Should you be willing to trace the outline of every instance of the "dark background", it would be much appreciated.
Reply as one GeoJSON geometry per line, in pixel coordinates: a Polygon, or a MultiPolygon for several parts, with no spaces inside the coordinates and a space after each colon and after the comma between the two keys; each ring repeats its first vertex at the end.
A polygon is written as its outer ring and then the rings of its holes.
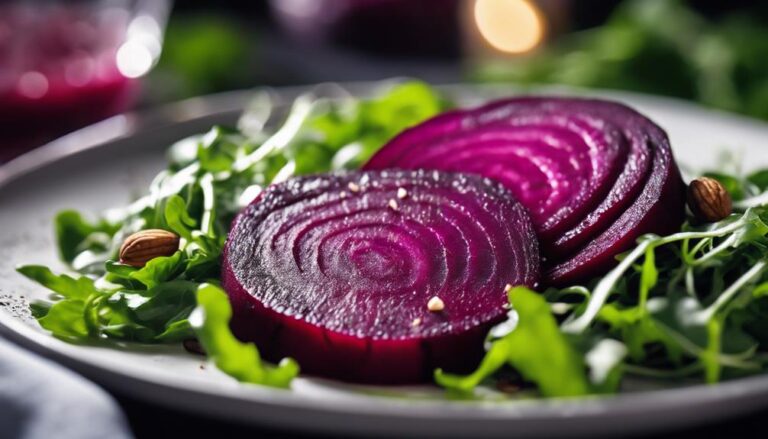
{"type": "MultiPolygon", "coordinates": [[[[352,10],[324,24],[322,16],[312,20],[314,30],[305,34],[282,24],[267,1],[229,0],[177,0],[167,26],[163,53],[157,66],[142,81],[142,91],[136,106],[141,109],[198,95],[251,87],[307,84],[328,81],[378,80],[395,76],[413,76],[433,83],[462,82],[507,82],[517,84],[559,83],[576,86],[621,89],[679,97],[705,105],[768,120],[768,2],[741,0],[656,1],[652,0],[553,0],[552,21],[559,20],[544,44],[527,55],[511,56],[472,50],[465,45],[466,36],[459,23],[460,0],[393,0],[391,9],[373,14],[352,10]],[[650,18],[643,15],[643,11],[657,6],[662,12],[650,18]],[[633,36],[627,40],[615,39],[618,31],[633,36]],[[624,53],[623,57],[610,56],[606,51],[624,53]],[[578,59],[569,55],[584,54],[578,59]]],[[[217,421],[206,417],[181,413],[122,395],[116,395],[138,437],[218,436],[287,437],[284,433],[217,421]]],[[[662,437],[676,437],[681,434],[722,436],[761,431],[768,413],[762,413],[691,430],[672,432],[662,437]]]]}
{"type": "Polygon", "coordinates": [[[545,42],[527,55],[483,54],[465,44],[468,32],[461,19],[467,13],[461,0],[390,1],[393,6],[369,12],[353,9],[287,26],[284,16],[268,2],[184,0],[177,1],[168,26],[164,53],[157,68],[150,74],[143,102],[149,104],[212,92],[265,85],[286,85],[333,81],[375,80],[396,76],[415,76],[431,82],[487,81],[529,84],[548,83],[631,90],[679,97],[730,110],[768,119],[768,3],[755,1],[679,0],[552,0],[540,2],[546,19],[553,23],[545,42]],[[605,45],[615,51],[631,43],[639,47],[627,59],[604,61],[605,45]],[[705,44],[715,45],[723,60],[703,61],[705,44]],[[633,31],[634,41],[618,40],[613,37],[619,28],[633,31]],[[659,18],[643,18],[643,10],[652,9],[660,4],[659,18]],[[578,52],[586,54],[581,61],[568,61],[568,55],[578,52]],[[687,27],[680,23],[697,22],[687,27]]]}
{"type": "MultiPolygon", "coordinates": [[[[21,116],[12,102],[8,106],[0,80],[0,117],[23,120],[0,126],[0,162],[62,134],[125,109],[141,109],[194,96],[244,88],[306,84],[330,81],[362,81],[408,76],[434,83],[477,82],[505,82],[519,85],[562,84],[580,87],[626,90],[677,97],[713,107],[768,120],[768,2],[743,0],[533,0],[548,28],[543,42],[525,54],[508,54],[489,49],[472,26],[470,0],[314,0],[322,7],[302,21],[291,17],[279,5],[296,4],[296,0],[243,1],[177,0],[168,21],[162,55],[154,69],[141,79],[140,92],[132,105],[88,115],[89,103],[40,118],[50,109],[42,108],[21,116]],[[59,114],[75,115],[84,113],[70,122],[54,126],[59,114]]],[[[3,62],[3,25],[0,16],[0,66],[3,62]]],[[[0,7],[13,1],[1,0],[0,7]]]]}

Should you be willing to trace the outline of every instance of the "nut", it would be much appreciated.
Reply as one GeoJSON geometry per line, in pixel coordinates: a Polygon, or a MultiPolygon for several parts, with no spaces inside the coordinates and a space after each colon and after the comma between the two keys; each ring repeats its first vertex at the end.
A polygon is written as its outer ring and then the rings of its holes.
{"type": "Polygon", "coordinates": [[[161,256],[169,256],[175,253],[179,247],[179,236],[171,232],[158,229],[150,229],[140,231],[129,236],[123,243],[120,249],[119,255],[121,263],[137,267],[143,267],[148,261],[161,256]]]}
{"type": "Polygon", "coordinates": [[[444,310],[445,306],[444,301],[440,298],[438,296],[434,296],[427,302],[427,307],[430,312],[440,312],[444,310]]]}
{"type": "Polygon", "coordinates": [[[689,206],[694,215],[699,219],[709,222],[717,222],[729,216],[732,212],[732,200],[730,195],[723,185],[718,181],[714,179],[706,177],[701,177],[692,181],[688,187],[687,200],[689,206]]]}

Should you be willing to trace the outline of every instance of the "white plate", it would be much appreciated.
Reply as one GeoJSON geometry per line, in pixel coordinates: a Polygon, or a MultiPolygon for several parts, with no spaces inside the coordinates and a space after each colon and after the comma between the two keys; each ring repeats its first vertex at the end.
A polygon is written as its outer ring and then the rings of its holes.
{"type": "MultiPolygon", "coordinates": [[[[26,300],[46,293],[13,271],[16,264],[41,263],[64,269],[55,257],[51,219],[58,210],[68,207],[95,214],[105,208],[126,203],[144,190],[153,175],[164,166],[164,151],[169,144],[183,136],[207,130],[214,123],[232,124],[251,93],[241,92],[185,101],[147,114],[119,116],[77,132],[22,157],[0,169],[0,303],[0,330],[10,339],[72,367],[105,386],[176,408],[280,428],[330,433],[456,436],[544,436],[648,431],[704,423],[768,406],[768,376],[758,376],[706,387],[702,385],[628,393],[612,397],[571,400],[515,401],[502,403],[449,401],[435,398],[436,391],[414,390],[421,397],[402,398],[373,395],[370,389],[315,379],[298,378],[291,392],[239,384],[210,367],[203,368],[201,359],[175,347],[134,347],[122,350],[66,344],[43,332],[26,312],[26,300]]],[[[715,165],[724,147],[740,155],[750,167],[768,166],[768,124],[709,110],[678,101],[624,93],[588,92],[626,102],[646,114],[668,130],[678,161],[693,169],[715,165]]],[[[454,86],[445,88],[462,104],[475,104],[489,98],[518,92],[510,87],[482,87],[454,86]]],[[[305,89],[291,88],[275,92],[286,102],[305,89]]],[[[347,87],[355,94],[370,93],[370,84],[355,84],[347,87]]],[[[564,91],[547,88],[547,93],[564,91]]]]}

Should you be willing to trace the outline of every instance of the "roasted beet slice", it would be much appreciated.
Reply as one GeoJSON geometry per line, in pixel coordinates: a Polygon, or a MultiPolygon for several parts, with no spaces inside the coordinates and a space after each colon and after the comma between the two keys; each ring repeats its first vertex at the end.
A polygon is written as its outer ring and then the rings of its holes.
{"type": "Polygon", "coordinates": [[[544,278],[545,283],[558,284],[583,281],[610,268],[616,255],[631,246],[640,234],[650,232],[663,233],[676,229],[682,221],[684,209],[682,182],[665,133],[648,119],[622,104],[601,100],[543,97],[522,97],[494,102],[476,109],[455,111],[434,118],[404,132],[387,144],[365,165],[365,169],[436,169],[448,171],[476,173],[499,181],[512,191],[531,214],[548,268],[544,278]]]}
{"type": "Polygon", "coordinates": [[[505,316],[505,284],[533,286],[539,277],[539,257],[534,228],[525,210],[502,185],[478,176],[426,171],[377,171],[300,177],[269,188],[237,217],[231,230],[225,252],[223,282],[234,308],[232,329],[239,338],[255,342],[267,359],[277,360],[286,356],[294,357],[307,373],[358,382],[383,383],[408,383],[429,380],[435,367],[467,372],[479,361],[487,329],[505,316]],[[444,302],[444,310],[430,311],[426,304],[435,296],[444,302]]]}
{"type": "Polygon", "coordinates": [[[573,101],[529,98],[496,102],[475,110],[450,112],[436,117],[402,133],[386,145],[365,165],[365,169],[383,169],[395,167],[406,169],[437,169],[456,172],[471,172],[501,181],[528,209],[540,237],[546,238],[558,236],[586,215],[608,192],[621,170],[627,155],[628,145],[620,129],[574,107],[573,101]]]}

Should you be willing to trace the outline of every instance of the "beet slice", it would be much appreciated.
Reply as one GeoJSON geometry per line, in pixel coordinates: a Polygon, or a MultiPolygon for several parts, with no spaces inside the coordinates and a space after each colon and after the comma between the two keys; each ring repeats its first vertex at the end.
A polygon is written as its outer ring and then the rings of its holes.
{"type": "Polygon", "coordinates": [[[476,110],[451,112],[436,117],[414,128],[405,131],[390,142],[371,158],[364,169],[383,169],[395,167],[405,169],[437,169],[455,172],[470,172],[492,178],[504,184],[528,209],[538,233],[543,237],[556,237],[582,217],[607,193],[622,167],[626,155],[627,145],[620,131],[611,126],[605,126],[602,121],[568,108],[566,102],[532,99],[517,99],[513,101],[494,103],[476,110]]]}
{"type": "Polygon", "coordinates": [[[286,356],[294,357],[307,373],[356,382],[396,384],[429,381],[436,366],[463,373],[472,369],[483,354],[483,340],[490,326],[505,318],[506,284],[535,286],[539,275],[539,257],[535,232],[525,209],[502,185],[478,176],[426,171],[376,171],[359,173],[333,174],[297,178],[269,188],[237,217],[230,232],[223,262],[223,284],[233,304],[232,330],[239,338],[255,342],[265,357],[274,361],[286,356]],[[443,311],[429,311],[426,304],[437,295],[445,304],[443,311]]]}
{"type": "Polygon", "coordinates": [[[455,111],[438,116],[402,133],[386,145],[365,165],[364,169],[432,169],[479,174],[499,181],[512,191],[531,214],[546,263],[545,282],[554,286],[583,281],[610,268],[617,254],[628,249],[641,233],[665,233],[679,228],[684,216],[684,187],[665,133],[651,121],[630,108],[618,103],[603,100],[545,97],[523,97],[497,101],[475,109],[455,111]]]}

